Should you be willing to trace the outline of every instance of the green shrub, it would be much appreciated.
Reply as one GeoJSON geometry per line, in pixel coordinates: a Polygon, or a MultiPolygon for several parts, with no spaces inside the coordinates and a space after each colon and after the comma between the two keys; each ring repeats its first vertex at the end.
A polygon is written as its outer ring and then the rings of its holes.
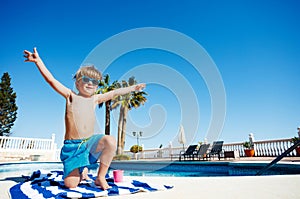
{"type": "Polygon", "coordinates": [[[251,142],[247,141],[243,143],[243,147],[247,149],[251,149],[252,148],[250,143],[251,142]]]}
{"type": "Polygon", "coordinates": [[[134,145],[130,148],[130,152],[135,153],[137,153],[143,151],[143,147],[142,146],[134,145]]]}
{"type": "Polygon", "coordinates": [[[120,155],[118,155],[114,156],[113,160],[130,160],[131,159],[130,156],[122,154],[120,155]]]}
{"type": "Polygon", "coordinates": [[[298,142],[300,139],[299,137],[293,137],[291,142],[294,144],[298,142]]]}

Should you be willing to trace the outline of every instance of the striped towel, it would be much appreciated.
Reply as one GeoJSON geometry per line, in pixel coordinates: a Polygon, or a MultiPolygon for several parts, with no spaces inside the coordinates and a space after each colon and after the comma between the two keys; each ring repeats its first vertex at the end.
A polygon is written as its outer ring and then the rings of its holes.
{"type": "Polygon", "coordinates": [[[152,184],[138,181],[134,180],[126,182],[114,183],[113,178],[107,177],[108,184],[113,188],[104,191],[98,186],[94,184],[95,176],[89,174],[90,180],[83,181],[75,188],[68,189],[64,186],[63,179],[63,171],[47,171],[39,170],[34,172],[33,173],[25,182],[19,183],[11,187],[9,191],[12,199],[38,199],[51,198],[55,199],[64,198],[91,198],[105,196],[109,196],[129,194],[140,192],[148,192],[161,190],[165,190],[173,188],[172,186],[152,184]]]}

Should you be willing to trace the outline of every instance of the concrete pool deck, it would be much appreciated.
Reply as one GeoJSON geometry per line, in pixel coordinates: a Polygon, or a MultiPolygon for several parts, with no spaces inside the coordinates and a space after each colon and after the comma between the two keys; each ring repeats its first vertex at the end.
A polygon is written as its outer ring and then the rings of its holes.
{"type": "MultiPolygon", "coordinates": [[[[273,176],[246,176],[224,177],[154,177],[124,176],[124,180],[136,179],[141,181],[175,186],[172,189],[164,191],[160,191],[148,193],[138,193],[129,195],[117,196],[111,196],[108,198],[137,199],[154,199],[152,198],[160,199],[173,198],[177,199],[186,198],[204,198],[241,199],[239,198],[248,199],[252,198],[261,199],[259,198],[268,199],[281,199],[286,198],[290,199],[299,198],[300,194],[299,184],[300,186],[300,175],[275,175],[273,176]]],[[[17,183],[13,179],[0,180],[0,198],[6,199],[10,199],[8,192],[9,188],[17,183]]],[[[250,162],[257,161],[270,162],[274,158],[255,158],[247,159],[242,158],[238,160],[232,160],[230,161],[243,162],[250,162]]],[[[285,158],[282,162],[292,162],[299,165],[300,158],[285,158]]],[[[105,198],[104,196],[99,198],[105,198]]]]}
{"type": "MultiPolygon", "coordinates": [[[[189,198],[193,199],[204,198],[241,199],[239,198],[248,199],[259,198],[268,199],[294,199],[299,198],[300,192],[299,186],[300,184],[300,175],[282,175],[278,176],[258,176],[236,177],[162,177],[134,177],[134,179],[148,182],[172,185],[175,187],[169,190],[146,193],[138,193],[129,195],[117,196],[111,196],[108,198],[137,199],[154,199],[162,199],[171,198],[176,199],[189,198]]],[[[9,188],[17,183],[13,181],[0,181],[0,195],[2,199],[10,199],[8,192],[9,188]]],[[[130,179],[133,177],[125,177],[125,181],[130,179]]]]}

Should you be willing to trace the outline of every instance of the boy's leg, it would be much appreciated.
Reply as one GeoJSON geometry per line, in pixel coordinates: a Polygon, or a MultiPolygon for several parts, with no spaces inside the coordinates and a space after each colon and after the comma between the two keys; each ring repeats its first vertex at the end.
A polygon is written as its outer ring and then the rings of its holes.
{"type": "Polygon", "coordinates": [[[79,170],[80,169],[74,169],[68,176],[64,178],[64,185],[68,188],[76,188],[80,182],[81,180],[81,176],[79,170]]]}
{"type": "Polygon", "coordinates": [[[108,184],[105,178],[106,174],[108,170],[109,166],[105,165],[107,164],[100,163],[100,164],[97,177],[95,181],[95,184],[99,186],[104,190],[111,188],[108,184]]]}
{"type": "Polygon", "coordinates": [[[110,188],[105,178],[106,174],[108,170],[112,160],[115,154],[116,148],[116,142],[113,136],[105,136],[98,142],[97,151],[101,151],[100,162],[100,166],[98,172],[97,177],[95,181],[95,184],[100,186],[103,190],[110,188]]]}

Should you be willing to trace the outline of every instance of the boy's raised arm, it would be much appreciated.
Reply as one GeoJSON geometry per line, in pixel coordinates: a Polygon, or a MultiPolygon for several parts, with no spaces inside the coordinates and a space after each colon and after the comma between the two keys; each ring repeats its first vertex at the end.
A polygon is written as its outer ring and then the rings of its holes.
{"type": "Polygon", "coordinates": [[[113,99],[115,96],[124,95],[131,92],[135,91],[139,91],[144,89],[146,86],[146,84],[142,83],[141,84],[133,85],[128,87],[122,88],[117,89],[106,93],[104,94],[98,94],[97,97],[97,102],[100,103],[113,99]]]}
{"type": "Polygon", "coordinates": [[[24,57],[26,58],[25,62],[34,62],[38,68],[40,72],[44,78],[50,85],[53,89],[66,98],[71,94],[71,90],[66,87],[58,81],[57,81],[46,67],[44,64],[37,51],[35,47],[33,53],[29,51],[25,50],[24,51],[24,57]]]}

